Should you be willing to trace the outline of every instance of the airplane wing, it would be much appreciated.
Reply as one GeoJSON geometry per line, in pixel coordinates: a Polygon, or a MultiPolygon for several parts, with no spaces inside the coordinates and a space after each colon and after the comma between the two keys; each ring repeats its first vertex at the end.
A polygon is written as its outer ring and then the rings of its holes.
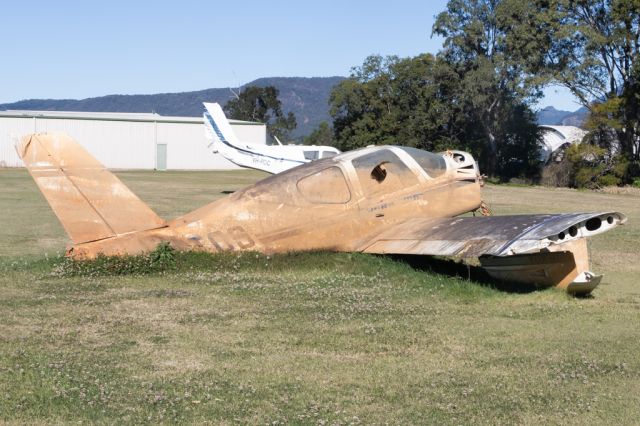
{"type": "Polygon", "coordinates": [[[553,245],[566,243],[603,232],[626,222],[626,216],[616,212],[603,212],[599,213],[589,213],[476,217],[432,218],[415,218],[396,224],[371,238],[360,247],[360,251],[368,253],[391,254],[406,254],[475,257],[487,255],[502,256],[539,252],[553,245]]]}

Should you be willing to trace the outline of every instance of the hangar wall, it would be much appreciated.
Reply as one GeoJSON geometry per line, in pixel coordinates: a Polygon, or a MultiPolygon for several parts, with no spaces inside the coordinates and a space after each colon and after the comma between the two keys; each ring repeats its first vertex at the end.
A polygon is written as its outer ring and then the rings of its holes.
{"type": "MultiPolygon", "coordinates": [[[[23,167],[22,162],[17,155],[14,148],[16,142],[25,135],[37,132],[65,132],[75,139],[108,168],[121,169],[180,169],[227,170],[239,168],[217,154],[213,154],[207,147],[202,117],[167,117],[154,114],[119,113],[56,112],[42,111],[0,111],[0,167],[23,167]]],[[[266,144],[266,125],[258,123],[230,120],[231,125],[239,140],[247,142],[266,144]]]]}

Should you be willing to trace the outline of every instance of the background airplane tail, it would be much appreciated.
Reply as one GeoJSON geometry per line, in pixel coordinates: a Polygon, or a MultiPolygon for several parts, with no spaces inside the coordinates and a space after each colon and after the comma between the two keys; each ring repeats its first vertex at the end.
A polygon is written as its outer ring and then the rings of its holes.
{"type": "Polygon", "coordinates": [[[117,177],[107,170],[80,145],[67,134],[35,134],[24,137],[16,148],[33,178],[74,244],[99,240],[127,233],[157,228],[165,226],[165,222],[123,184],[117,177]]]}
{"type": "Polygon", "coordinates": [[[215,103],[204,103],[205,108],[206,110],[204,114],[206,134],[207,139],[212,141],[217,151],[221,148],[218,144],[230,145],[234,147],[238,146],[239,142],[236,137],[230,124],[219,104],[215,103]]]}

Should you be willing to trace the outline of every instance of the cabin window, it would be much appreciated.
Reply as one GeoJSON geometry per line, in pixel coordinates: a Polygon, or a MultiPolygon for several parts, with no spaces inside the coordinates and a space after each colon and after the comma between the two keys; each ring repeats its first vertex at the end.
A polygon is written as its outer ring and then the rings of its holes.
{"type": "Polygon", "coordinates": [[[321,158],[331,158],[337,155],[337,153],[332,151],[324,151],[321,158]]]}
{"type": "Polygon", "coordinates": [[[319,157],[318,158],[319,151],[315,150],[309,150],[307,151],[303,151],[305,159],[308,160],[313,161],[318,159],[319,157]]]}
{"type": "Polygon", "coordinates": [[[343,204],[348,202],[351,198],[351,194],[343,174],[340,168],[334,166],[305,177],[299,180],[297,184],[298,189],[305,199],[312,203],[325,204],[343,204]]]}
{"type": "Polygon", "coordinates": [[[373,152],[352,160],[352,163],[355,169],[361,186],[366,197],[381,195],[401,190],[414,185],[418,183],[417,176],[392,152],[386,149],[373,152]]]}
{"type": "Polygon", "coordinates": [[[446,162],[443,156],[419,149],[407,147],[400,147],[415,159],[414,160],[425,170],[430,177],[435,178],[442,175],[446,172],[446,162]]]}

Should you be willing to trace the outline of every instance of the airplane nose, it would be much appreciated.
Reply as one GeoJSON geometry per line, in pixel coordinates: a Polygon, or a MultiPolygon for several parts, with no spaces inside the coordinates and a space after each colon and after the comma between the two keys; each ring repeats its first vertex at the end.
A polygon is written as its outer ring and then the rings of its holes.
{"type": "Polygon", "coordinates": [[[454,167],[457,175],[459,179],[467,181],[474,181],[478,180],[482,183],[476,161],[474,159],[472,155],[466,152],[462,151],[451,151],[451,155],[453,159],[454,167]]]}

